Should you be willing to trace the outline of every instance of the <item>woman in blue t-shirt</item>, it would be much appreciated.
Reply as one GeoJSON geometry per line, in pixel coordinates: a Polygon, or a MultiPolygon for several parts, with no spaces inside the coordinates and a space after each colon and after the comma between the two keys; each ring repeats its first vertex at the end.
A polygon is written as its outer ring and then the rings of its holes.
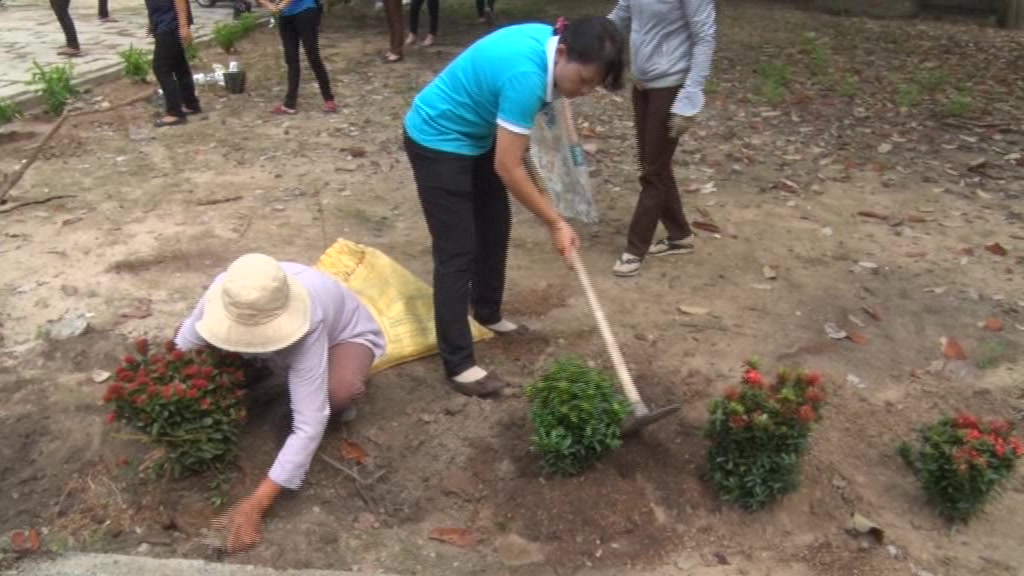
{"type": "Polygon", "coordinates": [[[503,318],[501,311],[512,213],[506,188],[548,227],[555,248],[567,260],[579,245],[579,237],[532,181],[523,163],[536,115],[556,97],[572,98],[585,95],[600,86],[614,90],[622,88],[624,41],[616,27],[604,17],[582,18],[558,33],[547,24],[515,24],[492,32],[466,49],[417,95],[405,119],[405,144],[432,241],[435,320],[439,347],[446,374],[454,388],[463,394],[481,396],[496,393],[506,384],[477,365],[466,311],[471,304],[474,319],[501,336],[516,332],[519,327],[503,318]]]}
{"type": "Polygon", "coordinates": [[[273,109],[274,114],[296,114],[296,109],[300,77],[299,44],[301,43],[317,81],[324,103],[323,108],[325,112],[333,113],[338,110],[331,88],[328,73],[321,58],[319,48],[319,28],[322,11],[319,0],[281,0],[276,3],[266,0],[260,0],[261,5],[277,15],[279,33],[283,44],[285,61],[288,69],[288,86],[284,101],[273,109]]]}

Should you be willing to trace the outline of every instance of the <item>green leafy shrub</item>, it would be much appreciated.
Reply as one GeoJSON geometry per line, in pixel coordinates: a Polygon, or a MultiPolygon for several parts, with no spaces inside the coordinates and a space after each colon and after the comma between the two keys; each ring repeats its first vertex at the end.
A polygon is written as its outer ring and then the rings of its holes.
{"type": "Polygon", "coordinates": [[[246,37],[254,31],[258,24],[258,17],[255,13],[247,12],[240,15],[235,21],[243,37],[246,37]]]}
{"type": "Polygon", "coordinates": [[[146,82],[150,70],[152,65],[152,52],[130,45],[129,48],[119,53],[124,64],[123,75],[137,82],[146,82]]]}
{"type": "Polygon", "coordinates": [[[37,93],[44,97],[46,111],[52,115],[60,115],[73,98],[79,95],[80,91],[73,83],[73,64],[54,65],[44,68],[33,60],[34,69],[28,84],[34,87],[37,93]]]}
{"type": "Polygon", "coordinates": [[[200,50],[197,44],[194,42],[185,47],[186,60],[190,63],[194,62],[198,59],[200,54],[200,50]]]}
{"type": "Polygon", "coordinates": [[[18,105],[5,99],[0,99],[0,125],[5,124],[14,120],[22,117],[22,111],[18,105]]]}
{"type": "Polygon", "coordinates": [[[771,501],[798,488],[801,459],[807,448],[811,429],[820,419],[820,411],[826,397],[820,374],[783,370],[779,372],[774,384],[766,383],[758,368],[758,361],[752,360],[745,365],[741,386],[731,387],[710,405],[710,418],[704,434],[711,441],[707,453],[708,477],[723,500],[734,503],[749,511],[759,510],[771,501]]]}
{"type": "Polygon", "coordinates": [[[107,423],[120,422],[140,432],[143,440],[158,447],[158,455],[149,470],[157,475],[171,471],[175,477],[210,470],[218,470],[234,455],[240,429],[247,415],[242,403],[245,376],[241,358],[236,354],[223,352],[213,348],[204,348],[188,351],[177,350],[169,340],[160,352],[152,350],[147,339],[139,339],[135,345],[137,355],[126,356],[116,373],[116,381],[109,385],[102,401],[113,408],[107,416],[107,423]]]}
{"type": "Polygon", "coordinates": [[[224,52],[229,53],[233,51],[235,46],[244,36],[243,30],[238,21],[232,21],[228,22],[220,22],[216,24],[213,31],[214,41],[224,52]]]}
{"type": "Polygon", "coordinates": [[[1008,420],[992,420],[984,424],[971,414],[961,414],[954,418],[947,416],[919,430],[919,441],[916,447],[904,442],[899,447],[899,454],[921,483],[929,502],[933,505],[940,516],[952,523],[965,523],[978,514],[1000,491],[1001,487],[1014,471],[1017,460],[1024,456],[1024,442],[1013,436],[1014,423],[1008,420]]]}
{"type": "Polygon", "coordinates": [[[529,402],[529,416],[533,424],[532,449],[540,454],[545,471],[564,476],[574,475],[599,459],[607,452],[622,445],[620,426],[629,412],[629,405],[618,392],[611,377],[599,370],[588,367],[576,358],[558,359],[549,371],[537,381],[526,386],[525,392],[529,402]]]}

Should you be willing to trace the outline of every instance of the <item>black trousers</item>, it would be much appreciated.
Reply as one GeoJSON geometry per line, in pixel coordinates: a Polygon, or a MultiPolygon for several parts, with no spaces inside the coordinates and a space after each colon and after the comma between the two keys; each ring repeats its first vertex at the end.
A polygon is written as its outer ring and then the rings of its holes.
{"type": "Polygon", "coordinates": [[[109,10],[109,0],[98,0],[98,18],[103,19],[109,18],[110,15],[109,10]]]}
{"type": "Polygon", "coordinates": [[[164,94],[166,105],[166,112],[169,116],[185,117],[183,106],[193,110],[199,109],[199,101],[196,93],[191,70],[187,60],[186,54],[177,30],[158,32],[154,35],[153,72],[164,94]]]}
{"type": "Polygon", "coordinates": [[[409,19],[409,31],[414,35],[418,33],[419,17],[424,1],[426,2],[429,14],[429,34],[436,35],[438,31],[439,15],[439,0],[411,0],[409,19]]]}
{"type": "Polygon", "coordinates": [[[67,47],[76,50],[80,49],[80,47],[75,26],[70,14],[70,0],[50,0],[51,7],[64,33],[67,47]]]}
{"type": "Polygon", "coordinates": [[[290,16],[281,16],[279,24],[280,36],[283,44],[285,60],[288,71],[288,86],[283,106],[292,109],[296,108],[300,77],[299,44],[301,43],[317,81],[322,97],[325,101],[334,100],[328,74],[320,55],[318,40],[321,11],[320,7],[314,7],[290,16]]]}
{"type": "Polygon", "coordinates": [[[494,8],[495,0],[480,0],[476,0],[476,5],[478,16],[482,17],[485,13],[485,1],[486,1],[486,9],[493,12],[494,8]]]}
{"type": "Polygon", "coordinates": [[[469,307],[472,306],[474,320],[486,325],[502,321],[501,309],[506,277],[506,265],[511,227],[511,209],[509,197],[494,168],[494,149],[480,156],[457,155],[425,147],[405,136],[405,148],[413,171],[419,197],[432,241],[434,314],[439,350],[447,376],[452,377],[476,365],[468,317],[469,307]]]}

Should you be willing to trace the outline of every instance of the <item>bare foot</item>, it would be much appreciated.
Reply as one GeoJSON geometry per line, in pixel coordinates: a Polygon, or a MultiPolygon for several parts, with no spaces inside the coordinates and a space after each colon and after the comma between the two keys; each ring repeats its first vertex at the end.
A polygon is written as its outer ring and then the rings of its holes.
{"type": "Polygon", "coordinates": [[[435,41],[435,36],[431,34],[429,34],[422,43],[423,48],[424,47],[429,47],[433,45],[435,41]]]}
{"type": "Polygon", "coordinates": [[[405,43],[406,46],[410,46],[415,43],[417,38],[415,34],[409,33],[406,38],[405,43]]]}

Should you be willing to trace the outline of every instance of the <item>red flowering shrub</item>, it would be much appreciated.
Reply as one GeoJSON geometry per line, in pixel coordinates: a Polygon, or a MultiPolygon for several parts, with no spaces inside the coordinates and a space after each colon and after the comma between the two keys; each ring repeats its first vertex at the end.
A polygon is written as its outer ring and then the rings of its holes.
{"type": "Polygon", "coordinates": [[[943,518],[951,522],[965,523],[980,512],[991,499],[997,495],[1003,482],[1013,473],[1017,460],[1024,456],[1024,442],[1013,436],[1014,423],[1008,420],[992,420],[984,422],[969,414],[961,414],[955,417],[945,417],[919,430],[919,446],[915,448],[905,442],[900,445],[899,453],[921,483],[929,501],[943,518]]]}
{"type": "Polygon", "coordinates": [[[813,425],[820,420],[820,412],[827,396],[818,373],[779,371],[774,383],[767,383],[755,360],[750,360],[744,367],[741,385],[728,388],[722,397],[713,401],[710,407],[710,419],[704,433],[711,442],[707,452],[708,478],[724,500],[735,503],[748,510],[758,510],[774,499],[798,487],[800,460],[808,445],[808,438],[813,425]]]}
{"type": "Polygon", "coordinates": [[[108,423],[119,422],[130,426],[143,434],[148,442],[162,448],[162,456],[151,468],[154,473],[171,472],[177,477],[189,472],[200,472],[218,467],[234,454],[240,428],[246,416],[242,401],[245,376],[240,355],[207,348],[188,351],[177,350],[170,340],[158,351],[152,350],[147,339],[143,338],[135,342],[135,355],[125,356],[116,373],[116,381],[109,385],[102,401],[113,408],[106,418],[108,423]]]}

